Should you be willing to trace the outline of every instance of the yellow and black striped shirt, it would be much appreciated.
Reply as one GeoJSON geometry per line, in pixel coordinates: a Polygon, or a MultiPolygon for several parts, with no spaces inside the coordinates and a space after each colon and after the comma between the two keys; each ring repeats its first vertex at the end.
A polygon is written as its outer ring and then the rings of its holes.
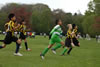
{"type": "Polygon", "coordinates": [[[74,34],[72,35],[73,39],[77,34],[77,29],[73,29],[74,34]]]}
{"type": "Polygon", "coordinates": [[[9,23],[8,22],[4,25],[5,29],[6,31],[8,29],[8,25],[9,23]]]}
{"type": "Polygon", "coordinates": [[[77,29],[73,29],[73,31],[76,35],[77,33],[77,29]]]}
{"type": "Polygon", "coordinates": [[[9,22],[5,24],[7,26],[6,31],[7,32],[12,32],[12,37],[14,34],[14,22],[13,21],[9,21],[9,22]]]}
{"type": "Polygon", "coordinates": [[[24,25],[20,25],[19,30],[21,32],[25,35],[26,35],[26,26],[24,25]]]}
{"type": "Polygon", "coordinates": [[[71,36],[72,31],[70,30],[68,30],[66,35],[68,39],[69,38],[72,38],[72,34],[71,36]]]}

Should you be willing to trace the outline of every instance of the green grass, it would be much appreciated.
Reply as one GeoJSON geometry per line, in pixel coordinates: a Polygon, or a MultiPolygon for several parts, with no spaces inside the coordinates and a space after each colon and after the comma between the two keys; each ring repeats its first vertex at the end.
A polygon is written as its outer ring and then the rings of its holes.
{"type": "MultiPolygon", "coordinates": [[[[33,50],[29,52],[25,51],[25,47],[23,41],[22,44],[22,48],[20,49],[20,53],[21,53],[25,56],[20,57],[18,56],[14,56],[13,54],[15,50],[16,45],[14,44],[16,43],[13,43],[9,45],[5,48],[0,50],[0,67],[100,67],[100,44],[96,43],[95,39],[93,39],[90,41],[84,40],[80,40],[81,46],[82,47],[76,47],[72,50],[71,55],[67,55],[66,53],[66,56],[60,56],[61,51],[62,53],[63,48],[59,48],[57,51],[57,55],[54,55],[51,51],[50,49],[49,52],[46,54],[45,59],[46,60],[42,60],[39,55],[40,55],[41,51],[43,51],[45,47],[49,46],[48,45],[48,41],[49,42],[48,38],[45,38],[40,36],[36,36],[36,38],[35,39],[27,38],[29,47],[33,50]]],[[[2,35],[0,35],[0,39],[2,39],[5,37],[2,35]]],[[[0,44],[2,44],[1,42],[0,44]]]]}

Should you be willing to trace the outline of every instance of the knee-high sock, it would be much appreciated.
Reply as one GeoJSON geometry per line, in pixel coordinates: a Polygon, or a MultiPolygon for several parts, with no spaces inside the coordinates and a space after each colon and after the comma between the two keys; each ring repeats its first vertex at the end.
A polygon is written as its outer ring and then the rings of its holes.
{"type": "Polygon", "coordinates": [[[45,48],[43,52],[42,53],[42,54],[44,57],[47,52],[48,52],[49,48],[45,48]]]}
{"type": "Polygon", "coordinates": [[[19,52],[20,44],[16,43],[16,48],[15,53],[18,53],[19,52]]]}
{"type": "Polygon", "coordinates": [[[67,54],[70,54],[71,50],[72,52],[72,47],[68,50],[67,54]]]}
{"type": "Polygon", "coordinates": [[[27,41],[26,43],[25,41],[25,45],[26,51],[28,48],[27,41]]]}
{"type": "Polygon", "coordinates": [[[0,42],[4,42],[4,40],[0,40],[0,42]]]}
{"type": "Polygon", "coordinates": [[[52,48],[55,50],[61,47],[62,45],[60,43],[56,43],[58,44],[54,47],[52,48]]]}
{"type": "Polygon", "coordinates": [[[62,51],[61,55],[64,55],[67,50],[67,48],[64,48],[63,53],[62,51]]]}

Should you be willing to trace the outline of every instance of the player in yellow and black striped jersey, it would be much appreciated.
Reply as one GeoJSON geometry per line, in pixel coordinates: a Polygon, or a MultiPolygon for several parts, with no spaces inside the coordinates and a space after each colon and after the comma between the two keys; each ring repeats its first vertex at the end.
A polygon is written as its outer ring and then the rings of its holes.
{"type": "MultiPolygon", "coordinates": [[[[6,23],[5,23],[4,27],[6,31],[8,27],[9,22],[8,24],[8,22],[6,23]]],[[[0,40],[0,42],[4,42],[4,40],[0,40]]]]}
{"type": "MultiPolygon", "coordinates": [[[[78,28],[76,24],[73,24],[72,27],[73,27],[73,31],[74,35],[72,36],[72,40],[74,44],[74,45],[79,47],[80,45],[80,44],[77,38],[77,32],[78,28]]],[[[72,50],[72,48],[70,48],[67,53],[67,54],[71,54],[70,53],[72,50]]]]}
{"type": "Polygon", "coordinates": [[[6,27],[5,25],[6,29],[6,33],[8,33],[6,35],[3,43],[1,47],[0,45],[0,49],[3,48],[5,48],[7,44],[10,44],[12,42],[16,42],[17,48],[16,46],[16,50],[14,54],[14,55],[21,56],[23,55],[19,53],[19,47],[21,43],[21,40],[14,36],[14,32],[17,28],[16,26],[15,28],[15,23],[14,22],[16,19],[15,15],[12,13],[11,14],[10,13],[8,17],[10,21],[6,23],[6,27]]]}
{"type": "Polygon", "coordinates": [[[76,46],[80,46],[80,44],[77,38],[77,31],[78,27],[74,24],[73,23],[73,28],[74,36],[72,38],[73,42],[75,45],[76,46]]]}
{"type": "Polygon", "coordinates": [[[68,24],[67,27],[68,25],[68,29],[65,41],[65,47],[62,53],[60,54],[63,56],[67,50],[68,49],[72,47],[74,47],[74,45],[72,39],[72,34],[73,36],[72,29],[72,24],[68,24]]]}
{"type": "Polygon", "coordinates": [[[24,40],[26,50],[28,51],[32,50],[28,48],[26,37],[26,28],[25,21],[23,19],[20,24],[19,30],[20,34],[19,39],[24,40]]]}

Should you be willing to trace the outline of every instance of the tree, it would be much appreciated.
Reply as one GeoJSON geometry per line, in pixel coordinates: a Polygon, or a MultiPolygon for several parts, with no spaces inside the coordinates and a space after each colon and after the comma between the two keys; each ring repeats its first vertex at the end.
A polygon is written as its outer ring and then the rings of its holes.
{"type": "Polygon", "coordinates": [[[50,27],[52,20],[51,22],[52,18],[52,13],[50,9],[47,5],[39,4],[37,4],[33,6],[32,11],[33,9],[32,16],[32,20],[31,18],[32,22],[31,21],[32,25],[32,28],[35,32],[42,33],[40,32],[47,33],[49,32],[51,27],[50,27]]]}

